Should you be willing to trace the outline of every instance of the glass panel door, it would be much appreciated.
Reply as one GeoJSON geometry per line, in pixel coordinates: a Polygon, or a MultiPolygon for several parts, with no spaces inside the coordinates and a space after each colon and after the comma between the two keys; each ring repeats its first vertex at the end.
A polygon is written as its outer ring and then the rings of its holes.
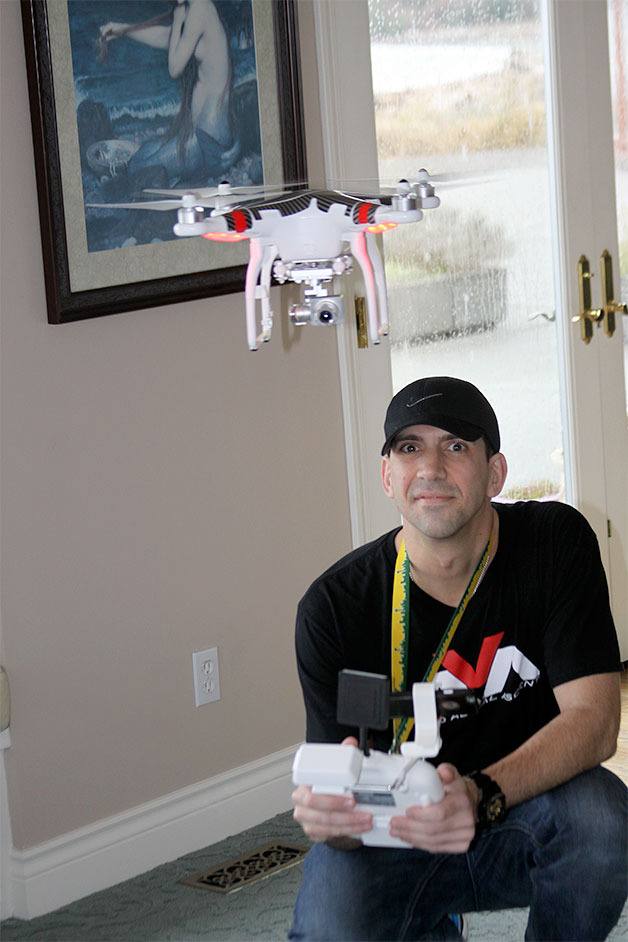
{"type": "MultiPolygon", "coordinates": [[[[392,369],[385,345],[358,351],[350,321],[337,331],[353,535],[356,546],[394,525],[390,503],[381,492],[378,457],[383,407],[392,390],[417,375],[443,372],[466,376],[487,390],[499,413],[511,474],[506,486],[508,496],[563,497],[583,512],[597,534],[625,659],[628,655],[628,615],[626,470],[628,458],[623,339],[628,319],[620,315],[614,335],[598,317],[587,345],[582,340],[577,271],[582,254],[591,263],[593,308],[601,307],[599,261],[608,251],[618,268],[609,64],[618,67],[612,40],[610,58],[607,3],[582,0],[404,0],[333,0],[314,4],[325,164],[328,179],[339,181],[371,180],[405,177],[424,166],[433,172],[471,173],[462,188],[440,187],[443,205],[417,226],[400,227],[384,239],[392,312],[392,369]]],[[[621,0],[623,31],[626,0],[621,0]]]]}
{"type": "Polygon", "coordinates": [[[445,182],[437,189],[442,205],[417,226],[400,227],[386,239],[385,250],[391,326],[392,377],[395,390],[421,375],[456,375],[476,383],[496,406],[510,471],[503,498],[564,499],[565,492],[560,383],[554,289],[549,163],[546,136],[543,38],[540,10],[536,0],[512,0],[500,3],[477,0],[452,5],[402,0],[369,0],[374,103],[380,179],[389,183],[425,166],[432,173],[460,176],[463,186],[445,182]]]}

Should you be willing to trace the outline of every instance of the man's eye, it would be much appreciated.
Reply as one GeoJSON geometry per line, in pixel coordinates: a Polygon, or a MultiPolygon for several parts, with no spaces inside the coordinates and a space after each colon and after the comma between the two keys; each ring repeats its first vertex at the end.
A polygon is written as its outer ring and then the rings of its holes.
{"type": "Polygon", "coordinates": [[[449,445],[449,450],[456,452],[461,452],[466,450],[466,446],[464,442],[456,440],[457,441],[452,441],[449,445]]]}
{"type": "Polygon", "coordinates": [[[402,454],[411,454],[416,452],[417,448],[416,444],[409,442],[407,442],[400,445],[399,450],[402,454]]]}

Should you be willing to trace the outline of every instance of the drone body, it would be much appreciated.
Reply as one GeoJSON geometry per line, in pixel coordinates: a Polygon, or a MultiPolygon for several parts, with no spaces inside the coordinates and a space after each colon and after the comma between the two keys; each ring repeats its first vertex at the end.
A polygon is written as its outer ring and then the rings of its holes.
{"type": "Polygon", "coordinates": [[[344,312],[342,296],[334,294],[335,280],[352,270],[352,260],[357,261],[364,277],[370,341],[376,345],[389,332],[384,268],[376,242],[376,235],[402,224],[418,222],[423,218],[423,209],[436,208],[440,203],[426,171],[420,171],[415,182],[400,181],[391,195],[359,196],[336,190],[300,190],[268,197],[248,197],[248,202],[226,205],[237,191],[224,182],[216,190],[180,191],[147,191],[179,197],[150,203],[106,204],[131,209],[178,209],[178,221],[174,227],[175,235],[183,237],[200,236],[218,242],[250,241],[250,255],[245,284],[247,339],[250,350],[257,350],[259,343],[270,341],[273,318],[270,302],[271,275],[280,283],[291,281],[303,286],[303,306],[293,305],[289,315],[294,324],[336,324],[342,321],[344,312]],[[258,332],[257,301],[261,306],[261,328],[258,332]],[[205,209],[213,206],[211,213],[206,217],[205,209]]]}
{"type": "MultiPolygon", "coordinates": [[[[377,344],[388,331],[384,270],[373,234],[403,223],[420,221],[423,212],[415,207],[397,211],[389,205],[357,198],[336,191],[306,191],[254,205],[243,205],[195,223],[178,223],[173,229],[178,236],[201,235],[214,241],[233,241],[244,238],[250,239],[250,257],[245,286],[248,343],[251,350],[257,349],[258,343],[269,341],[272,328],[272,312],[270,308],[270,288],[271,270],[280,283],[290,280],[303,285],[305,300],[310,307],[313,300],[329,296],[335,278],[351,270],[351,255],[358,262],[364,276],[371,343],[377,344]],[[261,302],[261,333],[256,332],[256,303],[261,302]]],[[[316,307],[314,313],[320,323],[338,323],[342,315],[340,299],[333,295],[333,303],[316,307]]],[[[302,324],[308,322],[307,309],[292,309],[293,321],[302,324]]]]}

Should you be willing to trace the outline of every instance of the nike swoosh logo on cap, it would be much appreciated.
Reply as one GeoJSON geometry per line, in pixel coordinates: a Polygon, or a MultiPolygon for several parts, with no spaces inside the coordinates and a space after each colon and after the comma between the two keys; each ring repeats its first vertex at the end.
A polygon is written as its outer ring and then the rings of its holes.
{"type": "Polygon", "coordinates": [[[437,393],[425,396],[412,402],[406,403],[408,409],[424,401],[432,398],[439,397],[443,395],[442,391],[441,393],[437,393]]]}

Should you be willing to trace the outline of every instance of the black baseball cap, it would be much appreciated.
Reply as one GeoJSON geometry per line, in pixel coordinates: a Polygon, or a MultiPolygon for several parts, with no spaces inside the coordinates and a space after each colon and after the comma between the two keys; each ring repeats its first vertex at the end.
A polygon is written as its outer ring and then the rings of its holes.
{"type": "Polygon", "coordinates": [[[475,441],[484,435],[495,452],[500,451],[500,435],[497,419],[493,409],[484,395],[472,383],[456,378],[441,376],[418,379],[406,386],[393,397],[387,410],[384,427],[385,441],[381,454],[388,454],[395,438],[403,429],[413,425],[423,424],[441,428],[466,441],[475,441]]]}

